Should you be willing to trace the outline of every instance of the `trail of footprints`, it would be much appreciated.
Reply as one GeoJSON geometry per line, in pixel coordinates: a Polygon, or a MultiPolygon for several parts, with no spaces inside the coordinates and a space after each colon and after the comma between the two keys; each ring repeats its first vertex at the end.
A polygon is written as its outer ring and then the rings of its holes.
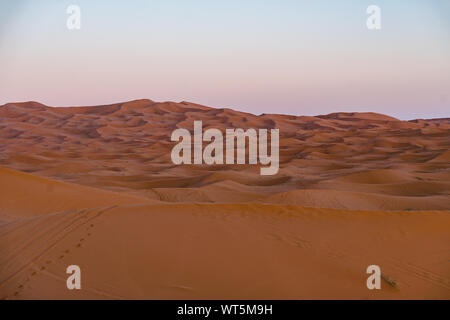
{"type": "MultiPolygon", "coordinates": [[[[54,262],[54,260],[48,259],[45,261],[45,265],[39,266],[38,265],[37,270],[33,269],[31,273],[26,276],[24,283],[18,285],[16,290],[13,295],[13,298],[17,298],[26,287],[30,287],[29,284],[34,277],[42,272],[46,271],[46,267],[54,262]]],[[[83,244],[92,234],[92,230],[95,225],[91,222],[86,229],[87,233],[86,233],[85,237],[80,238],[77,244],[73,246],[73,249],[83,248],[83,244]]],[[[57,260],[62,260],[72,251],[69,247],[58,254],[57,260]]],[[[4,297],[3,300],[7,299],[12,297],[4,297]]]]}
{"type": "MultiPolygon", "coordinates": [[[[56,220],[55,225],[51,226],[49,230],[44,230],[42,236],[31,240],[32,243],[39,247],[39,254],[33,258],[26,264],[12,275],[9,278],[12,278],[25,272],[31,269],[31,273],[26,276],[24,283],[20,283],[14,291],[13,298],[17,298],[26,287],[30,287],[29,283],[31,282],[32,278],[46,270],[46,265],[49,265],[55,261],[49,259],[45,260],[44,255],[52,249],[63,239],[74,231],[80,228],[86,228],[86,234],[71,248],[65,249],[57,255],[57,261],[65,258],[71,251],[71,249],[77,249],[82,248],[86,239],[92,235],[92,229],[94,226],[93,220],[98,218],[105,212],[116,207],[115,205],[109,207],[103,208],[84,209],[76,211],[67,212],[67,215],[62,215],[60,220],[56,220]],[[41,260],[45,262],[36,268],[34,265],[41,260]],[[38,243],[40,239],[44,243],[38,243]]],[[[60,214],[52,214],[45,217],[36,218],[40,221],[44,221],[47,225],[46,218],[60,214]]],[[[29,246],[30,241],[26,241],[23,248],[29,246]]],[[[0,299],[7,299],[12,296],[7,296],[0,299]]],[[[17,254],[15,254],[12,259],[16,258],[17,254]]],[[[8,282],[7,278],[3,283],[8,282]]],[[[27,225],[27,223],[22,225],[27,225]]]]}

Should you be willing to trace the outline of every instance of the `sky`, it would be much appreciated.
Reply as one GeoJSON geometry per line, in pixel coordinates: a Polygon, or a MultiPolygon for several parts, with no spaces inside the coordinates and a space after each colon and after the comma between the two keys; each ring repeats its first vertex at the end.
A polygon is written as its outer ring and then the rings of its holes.
{"type": "Polygon", "coordinates": [[[229,0],[130,0],[126,1],[80,0],[0,0],[0,104],[22,101],[36,101],[53,106],[98,105],[144,98],[160,101],[188,101],[220,108],[225,107],[256,114],[277,113],[300,115],[317,115],[341,111],[354,112],[377,112],[403,119],[450,117],[450,1],[446,0],[229,0]],[[366,25],[368,5],[378,5],[381,10],[381,30],[369,30],[366,25]],[[73,4],[81,8],[81,29],[69,30],[66,25],[69,15],[65,10],[73,4]]]}

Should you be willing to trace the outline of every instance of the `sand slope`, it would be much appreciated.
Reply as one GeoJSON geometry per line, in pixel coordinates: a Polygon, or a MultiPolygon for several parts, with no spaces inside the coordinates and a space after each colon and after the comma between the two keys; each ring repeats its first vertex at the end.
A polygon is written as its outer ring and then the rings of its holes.
{"type": "Polygon", "coordinates": [[[310,209],[294,206],[244,204],[238,205],[202,204],[178,205],[159,205],[107,207],[94,210],[84,210],[53,215],[39,216],[5,225],[0,228],[1,248],[1,264],[0,293],[3,298],[14,299],[112,299],[125,298],[148,299],[230,299],[268,298],[299,299],[338,299],[355,298],[359,299],[450,298],[449,257],[450,235],[448,231],[449,212],[419,212],[401,213],[340,211],[329,209],[310,209]],[[365,270],[371,263],[380,265],[385,278],[380,291],[369,291],[365,286],[366,277],[365,270]],[[67,291],[65,269],[73,263],[82,268],[82,291],[67,291]]]}
{"type": "Polygon", "coordinates": [[[155,202],[155,200],[147,199],[121,193],[101,190],[69,183],[61,182],[16,171],[10,169],[0,168],[0,192],[1,196],[0,207],[0,222],[33,216],[72,210],[78,210],[84,208],[89,208],[109,206],[122,204],[143,203],[155,202]]]}

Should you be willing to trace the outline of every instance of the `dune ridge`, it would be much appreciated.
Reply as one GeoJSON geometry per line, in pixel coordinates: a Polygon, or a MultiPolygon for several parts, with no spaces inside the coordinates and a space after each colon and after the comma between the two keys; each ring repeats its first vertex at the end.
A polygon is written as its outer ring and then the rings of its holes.
{"type": "MultiPolygon", "coordinates": [[[[215,109],[188,102],[159,102],[143,99],[123,103],[88,107],[49,107],[36,102],[12,103],[0,106],[0,166],[58,180],[170,202],[190,201],[192,195],[197,201],[214,202],[273,201],[274,195],[289,192],[298,193],[302,190],[329,190],[342,191],[341,196],[345,197],[345,192],[361,192],[373,195],[372,203],[379,202],[379,208],[385,208],[379,194],[399,198],[388,206],[390,210],[421,209],[421,210],[450,209],[450,176],[448,155],[450,144],[450,119],[400,121],[392,117],[374,113],[336,113],[311,117],[270,114],[255,115],[228,109],[215,109]],[[192,130],[194,120],[203,120],[203,128],[280,128],[280,172],[275,177],[260,177],[258,167],[246,165],[174,166],[170,159],[170,151],[174,144],[170,139],[171,132],[178,127],[192,130]],[[406,207],[401,197],[409,197],[412,206],[406,207]],[[214,195],[218,189],[225,191],[220,197],[214,195]],[[229,182],[235,183],[232,188],[222,187],[229,182]]],[[[351,201],[345,206],[351,210],[351,201]]]]}

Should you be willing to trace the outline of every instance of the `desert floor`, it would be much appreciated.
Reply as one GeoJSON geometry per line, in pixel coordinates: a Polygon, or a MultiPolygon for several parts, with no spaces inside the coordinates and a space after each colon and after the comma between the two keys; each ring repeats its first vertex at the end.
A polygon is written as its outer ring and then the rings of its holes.
{"type": "Polygon", "coordinates": [[[105,106],[61,108],[48,107],[35,102],[5,104],[0,109],[0,299],[365,299],[450,299],[450,119],[403,121],[375,113],[341,113],[312,117],[266,114],[258,116],[229,109],[215,109],[187,102],[154,102],[149,99],[105,106]],[[260,176],[259,165],[174,165],[171,161],[171,132],[177,128],[192,129],[194,120],[203,120],[203,128],[280,128],[280,172],[273,176],[260,176]],[[82,290],[68,290],[66,268],[70,265],[79,265],[82,273],[82,290]],[[367,290],[368,265],[380,265],[382,272],[382,290],[367,290]]]}

